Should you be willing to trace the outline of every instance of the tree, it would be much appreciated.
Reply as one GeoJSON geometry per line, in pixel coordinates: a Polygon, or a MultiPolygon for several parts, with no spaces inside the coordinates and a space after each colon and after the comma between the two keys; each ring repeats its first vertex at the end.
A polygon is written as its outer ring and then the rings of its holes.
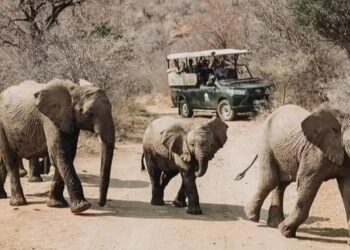
{"type": "Polygon", "coordinates": [[[18,36],[29,36],[33,40],[40,41],[43,37],[44,32],[52,28],[58,21],[59,16],[65,9],[79,5],[87,0],[21,0],[17,2],[5,1],[0,9],[0,41],[5,45],[16,47],[20,47],[21,45],[18,36]]]}
{"type": "Polygon", "coordinates": [[[305,26],[310,26],[319,32],[322,36],[338,45],[344,49],[345,49],[350,60],[350,0],[296,0],[295,7],[296,16],[299,23],[305,26]]]}

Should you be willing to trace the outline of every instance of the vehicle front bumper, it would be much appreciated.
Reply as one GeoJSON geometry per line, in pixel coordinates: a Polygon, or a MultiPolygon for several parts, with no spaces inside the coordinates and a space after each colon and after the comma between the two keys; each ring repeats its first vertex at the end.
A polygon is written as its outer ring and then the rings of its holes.
{"type": "Polygon", "coordinates": [[[254,111],[257,107],[261,106],[268,107],[268,100],[266,97],[252,98],[246,97],[248,98],[243,99],[238,105],[234,105],[231,107],[235,112],[240,113],[245,113],[254,111]],[[250,101],[247,101],[248,100],[250,101]]]}

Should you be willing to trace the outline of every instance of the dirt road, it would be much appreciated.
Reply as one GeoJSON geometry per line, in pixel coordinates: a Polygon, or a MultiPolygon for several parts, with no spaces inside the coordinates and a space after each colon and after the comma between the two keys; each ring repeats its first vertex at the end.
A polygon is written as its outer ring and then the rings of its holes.
{"type": "MultiPolygon", "coordinates": [[[[165,194],[166,205],[162,207],[150,206],[151,191],[147,172],[140,173],[141,144],[118,144],[111,177],[108,204],[103,208],[97,206],[100,156],[85,157],[78,155],[75,165],[82,181],[87,199],[93,203],[92,208],[82,215],[78,216],[71,214],[69,209],[53,209],[46,206],[46,192],[49,188],[51,175],[45,177],[44,183],[28,183],[26,178],[22,179],[23,188],[30,204],[23,207],[10,207],[8,199],[0,200],[0,249],[294,249],[345,249],[347,236],[345,212],[334,180],[323,184],[311,210],[310,217],[297,233],[297,239],[284,239],[277,229],[266,227],[267,210],[269,199],[265,202],[260,223],[254,223],[246,220],[243,210],[244,206],[254,193],[258,171],[256,165],[241,182],[233,182],[234,177],[249,163],[256,153],[256,142],[261,121],[242,120],[229,123],[228,141],[224,148],[217,153],[216,157],[210,164],[206,175],[198,180],[198,185],[203,215],[199,216],[188,215],[183,208],[174,208],[171,204],[180,184],[180,176],[176,177],[169,185],[165,194]]],[[[295,200],[295,185],[291,185],[287,191],[285,206],[286,212],[290,212],[295,200]]]]}

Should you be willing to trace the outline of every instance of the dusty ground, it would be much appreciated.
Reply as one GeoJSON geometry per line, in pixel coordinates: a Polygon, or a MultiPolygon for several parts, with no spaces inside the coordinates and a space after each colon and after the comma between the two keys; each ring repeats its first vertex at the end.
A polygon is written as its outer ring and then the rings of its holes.
{"type": "MultiPolygon", "coordinates": [[[[113,165],[109,194],[109,202],[103,209],[97,205],[98,191],[98,176],[100,160],[98,156],[84,157],[80,154],[76,160],[76,168],[83,183],[86,197],[93,204],[92,208],[82,215],[78,216],[71,214],[69,209],[53,209],[46,206],[46,192],[49,188],[51,175],[45,177],[45,182],[37,184],[28,183],[26,178],[22,179],[22,184],[30,205],[22,207],[10,207],[8,199],[0,200],[0,249],[294,249],[339,249],[346,248],[346,227],[345,214],[335,181],[330,181],[323,184],[311,210],[310,217],[297,233],[297,239],[286,239],[281,236],[278,230],[266,227],[266,216],[269,199],[265,202],[260,223],[254,223],[246,220],[243,211],[243,207],[253,194],[256,186],[257,172],[256,165],[241,182],[233,182],[234,177],[251,161],[256,152],[256,140],[262,120],[253,121],[243,120],[229,123],[229,141],[212,162],[206,175],[198,180],[199,193],[204,215],[194,216],[186,214],[184,209],[175,208],[170,204],[180,184],[180,177],[175,178],[167,187],[165,197],[168,205],[161,207],[150,206],[149,202],[151,194],[148,173],[140,173],[141,144],[118,144],[113,165]]],[[[295,200],[295,185],[291,185],[287,190],[286,201],[286,213],[290,212],[295,200]]],[[[158,109],[150,106],[149,111],[159,113],[158,109]]],[[[162,113],[176,113],[176,111],[168,109],[162,113]]],[[[196,119],[209,119],[201,117],[196,119]]]]}

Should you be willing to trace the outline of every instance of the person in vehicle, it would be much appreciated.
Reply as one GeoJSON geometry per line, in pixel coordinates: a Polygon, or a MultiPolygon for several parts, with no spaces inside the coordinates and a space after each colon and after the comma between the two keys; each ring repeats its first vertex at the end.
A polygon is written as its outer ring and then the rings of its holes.
{"type": "Polygon", "coordinates": [[[216,57],[214,51],[212,54],[211,61],[209,65],[209,68],[211,68],[215,70],[219,67],[220,62],[219,61],[216,57]]]}
{"type": "Polygon", "coordinates": [[[179,74],[181,73],[179,65],[179,61],[176,59],[173,60],[173,65],[169,67],[170,68],[166,71],[169,73],[174,72],[179,74]]]}
{"type": "Polygon", "coordinates": [[[219,61],[219,66],[217,67],[224,68],[230,66],[232,66],[232,62],[228,60],[226,56],[222,56],[219,61]]]}
{"type": "Polygon", "coordinates": [[[186,62],[182,62],[180,68],[179,67],[179,72],[177,73],[186,73],[188,71],[185,63],[186,62]]]}
{"type": "Polygon", "coordinates": [[[225,56],[224,56],[220,58],[220,61],[218,66],[215,71],[216,76],[217,74],[218,79],[237,79],[237,73],[235,68],[231,67],[232,66],[232,62],[228,60],[225,56]]]}
{"type": "Polygon", "coordinates": [[[193,64],[193,60],[191,59],[189,59],[188,71],[187,69],[188,73],[195,73],[195,68],[193,64]]]}
{"type": "Polygon", "coordinates": [[[204,58],[202,57],[200,57],[197,64],[197,71],[199,71],[203,66],[204,62],[204,58]]]}

